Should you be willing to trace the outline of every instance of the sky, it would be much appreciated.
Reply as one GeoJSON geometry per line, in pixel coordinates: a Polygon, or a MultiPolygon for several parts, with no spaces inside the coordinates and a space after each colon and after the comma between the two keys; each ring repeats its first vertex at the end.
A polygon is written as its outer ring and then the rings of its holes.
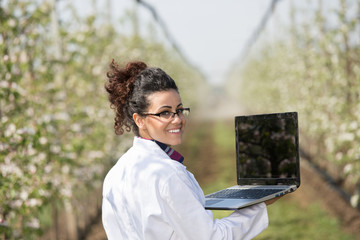
{"type": "Polygon", "coordinates": [[[257,0],[248,1],[242,0],[199,0],[195,1],[187,0],[178,1],[170,0],[146,0],[153,5],[167,26],[169,31],[175,40],[185,56],[191,63],[200,68],[212,84],[217,84],[221,82],[222,77],[231,65],[240,54],[245,43],[258,24],[263,14],[268,7],[266,3],[271,1],[257,0]]]}
{"type": "MultiPolygon", "coordinates": [[[[180,0],[143,0],[147,3],[154,7],[159,16],[165,24],[168,31],[185,57],[193,65],[201,70],[201,71],[213,85],[220,85],[227,73],[233,65],[239,58],[247,42],[256,29],[265,13],[271,4],[271,0],[180,0]]],[[[113,19],[119,19],[124,13],[126,9],[134,8],[136,0],[109,0],[111,5],[113,19]]],[[[276,15],[270,18],[269,25],[276,29],[276,24],[272,23],[273,19],[278,19],[285,18],[289,11],[289,0],[282,0],[278,2],[276,9],[276,15]]],[[[146,23],[144,26],[149,26],[146,22],[151,21],[155,22],[147,8],[140,5],[137,9],[140,21],[146,23]]],[[[76,0],[72,2],[84,13],[91,11],[91,5],[88,0],[76,0]]],[[[97,1],[100,4],[106,5],[106,1],[97,1]]]]}
{"type": "MultiPolygon", "coordinates": [[[[185,57],[194,65],[201,70],[212,84],[217,85],[221,84],[225,75],[234,62],[238,59],[243,50],[244,46],[259,24],[264,14],[267,10],[271,2],[270,0],[195,0],[183,0],[179,1],[171,0],[144,0],[153,6],[162,20],[166,24],[168,31],[175,41],[185,57]]],[[[142,15],[143,19],[150,18],[149,11],[144,7],[140,7],[143,9],[138,12],[142,15]]]]}

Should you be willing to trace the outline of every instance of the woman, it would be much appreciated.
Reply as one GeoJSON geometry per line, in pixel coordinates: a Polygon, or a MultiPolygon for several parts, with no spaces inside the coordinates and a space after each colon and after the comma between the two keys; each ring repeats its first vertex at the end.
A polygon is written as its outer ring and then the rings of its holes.
{"type": "Polygon", "coordinates": [[[191,110],[183,106],[178,89],[173,79],[159,68],[148,68],[144,62],[129,62],[124,69],[113,61],[110,65],[110,70],[107,74],[108,80],[105,87],[109,95],[110,103],[116,114],[114,127],[116,134],[120,135],[127,131],[132,130],[135,135],[133,145],[118,161],[109,172],[104,180],[103,193],[103,211],[102,216],[104,228],[109,239],[197,239],[251,239],[265,229],[268,225],[267,206],[263,203],[236,211],[226,218],[213,220],[212,212],[204,209],[205,200],[203,192],[194,177],[182,163],[183,157],[170,146],[181,144],[186,122],[186,116],[191,110]]]}

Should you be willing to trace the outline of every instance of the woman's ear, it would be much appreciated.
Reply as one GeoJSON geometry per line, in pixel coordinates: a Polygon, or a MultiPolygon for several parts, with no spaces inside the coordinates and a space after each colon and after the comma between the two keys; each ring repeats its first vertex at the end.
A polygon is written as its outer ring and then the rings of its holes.
{"type": "Polygon", "coordinates": [[[133,119],[135,123],[138,127],[138,128],[143,130],[146,129],[145,122],[145,118],[139,114],[138,113],[134,113],[133,115],[133,119]]]}

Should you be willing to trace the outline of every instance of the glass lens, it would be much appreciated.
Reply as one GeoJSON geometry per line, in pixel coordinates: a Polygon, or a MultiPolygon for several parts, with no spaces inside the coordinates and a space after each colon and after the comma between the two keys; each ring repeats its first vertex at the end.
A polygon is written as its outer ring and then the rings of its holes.
{"type": "Polygon", "coordinates": [[[159,115],[161,118],[166,119],[170,119],[174,114],[173,113],[168,111],[163,111],[165,112],[161,112],[159,115]]]}
{"type": "Polygon", "coordinates": [[[184,116],[188,116],[190,112],[188,109],[179,109],[180,111],[178,112],[184,116]]]}

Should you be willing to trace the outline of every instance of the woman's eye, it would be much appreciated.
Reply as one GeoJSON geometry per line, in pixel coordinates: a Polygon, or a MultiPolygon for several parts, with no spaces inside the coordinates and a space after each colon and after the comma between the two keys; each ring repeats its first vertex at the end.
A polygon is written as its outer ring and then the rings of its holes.
{"type": "Polygon", "coordinates": [[[165,112],[161,112],[160,115],[162,117],[167,117],[171,115],[171,112],[167,111],[163,111],[165,112]]]}

